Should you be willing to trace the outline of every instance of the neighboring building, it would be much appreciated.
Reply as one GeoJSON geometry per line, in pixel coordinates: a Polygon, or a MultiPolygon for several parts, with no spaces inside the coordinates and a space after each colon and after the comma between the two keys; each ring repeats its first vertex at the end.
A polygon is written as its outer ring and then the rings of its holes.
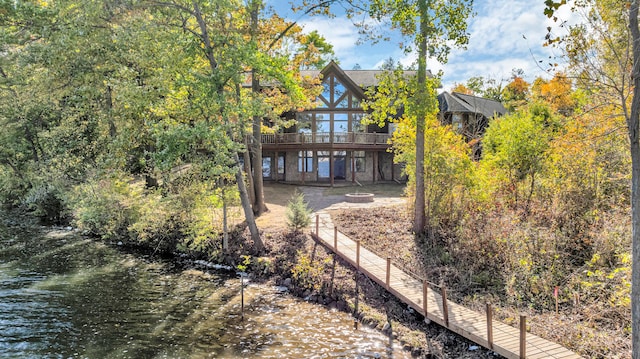
{"type": "Polygon", "coordinates": [[[440,108],[439,115],[440,120],[443,124],[452,125],[453,129],[464,136],[473,148],[473,157],[477,159],[481,156],[481,145],[480,140],[484,133],[488,125],[490,119],[504,115],[507,111],[501,102],[493,100],[455,92],[452,93],[444,92],[437,96],[440,108]]]}
{"type": "Polygon", "coordinates": [[[263,175],[266,180],[274,180],[290,182],[324,182],[333,185],[336,181],[355,182],[368,182],[401,180],[401,165],[393,163],[393,154],[386,151],[390,146],[391,126],[365,125],[361,122],[366,112],[362,109],[362,102],[366,98],[365,91],[369,87],[378,85],[376,76],[383,71],[365,70],[342,70],[336,63],[332,62],[322,70],[303,71],[302,76],[321,77],[324,90],[318,99],[319,107],[287,115],[297,120],[297,124],[276,134],[266,134],[262,135],[263,159],[263,175]]]}

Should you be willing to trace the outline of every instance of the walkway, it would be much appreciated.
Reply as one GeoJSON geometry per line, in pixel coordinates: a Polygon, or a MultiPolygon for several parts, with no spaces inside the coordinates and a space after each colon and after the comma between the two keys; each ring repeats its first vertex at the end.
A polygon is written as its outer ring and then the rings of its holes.
{"type": "Polygon", "coordinates": [[[558,344],[546,340],[532,334],[526,333],[526,322],[522,321],[520,330],[499,322],[492,320],[490,307],[485,315],[446,300],[446,292],[441,289],[436,291],[429,287],[426,282],[416,279],[392,264],[390,259],[381,258],[343,234],[336,231],[329,214],[320,210],[313,219],[311,229],[317,239],[363,273],[430,320],[491,350],[507,358],[547,358],[568,359],[581,357],[558,344]]]}

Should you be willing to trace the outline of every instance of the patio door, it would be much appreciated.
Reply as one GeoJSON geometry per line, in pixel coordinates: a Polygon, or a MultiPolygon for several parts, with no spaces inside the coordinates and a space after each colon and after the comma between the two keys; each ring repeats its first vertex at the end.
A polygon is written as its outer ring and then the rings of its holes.
{"type": "Polygon", "coordinates": [[[331,180],[333,179],[342,180],[346,179],[347,162],[346,161],[346,151],[317,151],[318,169],[318,180],[331,180]]]}
{"type": "Polygon", "coordinates": [[[333,159],[334,179],[341,180],[346,179],[346,151],[334,151],[333,155],[333,159]]]}

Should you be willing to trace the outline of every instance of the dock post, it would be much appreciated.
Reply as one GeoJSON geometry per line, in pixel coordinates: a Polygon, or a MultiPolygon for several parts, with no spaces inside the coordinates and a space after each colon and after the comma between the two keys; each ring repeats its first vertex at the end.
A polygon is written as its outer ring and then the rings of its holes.
{"type": "Polygon", "coordinates": [[[360,268],[360,240],[356,240],[356,267],[358,271],[360,268]]]}
{"type": "Polygon", "coordinates": [[[427,319],[427,313],[428,315],[427,308],[427,297],[428,285],[426,280],[423,280],[422,285],[423,283],[423,307],[425,319],[427,319]]]}
{"type": "Polygon", "coordinates": [[[493,338],[492,317],[492,308],[490,303],[486,303],[486,307],[487,333],[488,348],[492,350],[493,350],[493,338]]]}
{"type": "Polygon", "coordinates": [[[388,291],[390,288],[390,279],[391,261],[391,257],[387,257],[386,268],[386,287],[388,291]]]}
{"type": "Polygon", "coordinates": [[[359,280],[358,282],[359,271],[355,271],[355,295],[354,314],[353,312],[354,318],[354,329],[356,330],[358,329],[359,311],[359,280]]]}
{"type": "Polygon", "coordinates": [[[337,248],[338,240],[337,242],[338,234],[338,227],[336,226],[334,226],[334,250],[337,254],[338,250],[338,246],[337,248]]]}
{"type": "Polygon", "coordinates": [[[315,233],[317,238],[319,238],[319,216],[320,215],[316,214],[316,220],[315,233]]]}
{"type": "Polygon", "coordinates": [[[445,326],[447,329],[449,325],[448,310],[447,298],[446,287],[442,284],[441,291],[442,302],[443,318],[445,326]]]}
{"type": "Polygon", "coordinates": [[[526,315],[520,315],[520,354],[519,358],[521,359],[525,359],[526,357],[526,315]]]}

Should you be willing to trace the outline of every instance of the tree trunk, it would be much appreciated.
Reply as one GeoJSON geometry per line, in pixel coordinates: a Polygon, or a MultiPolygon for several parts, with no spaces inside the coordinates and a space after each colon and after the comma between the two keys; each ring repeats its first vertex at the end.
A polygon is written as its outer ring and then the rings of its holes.
{"type": "Polygon", "coordinates": [[[229,249],[229,242],[228,219],[227,202],[226,193],[226,189],[223,188],[222,192],[223,206],[223,252],[227,253],[229,249]]]}
{"type": "Polygon", "coordinates": [[[247,175],[248,186],[248,190],[250,201],[253,205],[255,202],[255,193],[253,177],[252,170],[252,158],[250,154],[250,150],[251,146],[249,142],[249,137],[247,136],[245,141],[245,145],[246,149],[243,153],[244,163],[244,170],[247,175]]]}
{"type": "MultiPolygon", "coordinates": [[[[264,186],[262,168],[263,159],[262,155],[261,134],[261,118],[258,116],[254,116],[253,121],[253,139],[251,143],[251,149],[252,159],[251,163],[253,168],[253,178],[254,198],[253,207],[254,213],[258,216],[267,211],[268,209],[265,203],[264,194],[264,186]]],[[[259,86],[254,73],[252,84],[253,91],[255,92],[259,86]]]]}
{"type": "Polygon", "coordinates": [[[629,22],[632,39],[633,57],[633,67],[631,76],[633,83],[633,94],[631,106],[630,115],[627,119],[628,131],[630,142],[630,149],[632,161],[631,211],[632,215],[632,279],[631,300],[632,322],[632,357],[635,359],[640,359],[640,206],[640,161],[639,125],[640,105],[640,29],[638,26],[638,5],[639,0],[632,0],[629,12],[629,22]]]}
{"type": "MultiPolygon", "coordinates": [[[[424,166],[425,130],[425,120],[426,114],[424,110],[419,110],[416,116],[416,157],[415,186],[414,226],[413,229],[415,233],[420,233],[424,231],[426,225],[425,202],[424,166]]],[[[427,47],[426,41],[428,30],[427,8],[426,0],[419,0],[418,5],[420,13],[420,34],[421,38],[419,46],[418,63],[418,99],[423,98],[426,94],[426,69],[427,47]]],[[[416,108],[423,108],[420,105],[416,108]]]]}
{"type": "MultiPolygon", "coordinates": [[[[251,147],[253,174],[253,186],[254,192],[253,210],[257,217],[268,210],[264,198],[264,192],[262,166],[263,165],[261,139],[261,124],[262,120],[260,116],[253,116],[252,131],[253,139],[251,143],[251,147]]],[[[260,1],[253,0],[251,4],[251,35],[254,41],[258,31],[258,14],[260,6],[260,1]]],[[[253,68],[251,73],[252,83],[252,92],[253,96],[259,96],[260,88],[258,74],[253,68]]]]}
{"type": "Polygon", "coordinates": [[[105,104],[108,115],[108,117],[109,133],[111,138],[115,138],[117,134],[117,128],[112,115],[113,106],[112,97],[112,90],[111,86],[107,86],[105,90],[105,104]]]}
{"type": "Polygon", "coordinates": [[[255,220],[255,217],[251,207],[251,203],[249,197],[244,181],[243,171],[239,164],[239,157],[237,153],[233,156],[235,156],[235,160],[238,168],[236,174],[236,180],[240,196],[241,202],[242,207],[245,215],[246,222],[249,228],[254,245],[254,250],[257,252],[262,252],[264,248],[264,244],[261,239],[255,220]]]}

